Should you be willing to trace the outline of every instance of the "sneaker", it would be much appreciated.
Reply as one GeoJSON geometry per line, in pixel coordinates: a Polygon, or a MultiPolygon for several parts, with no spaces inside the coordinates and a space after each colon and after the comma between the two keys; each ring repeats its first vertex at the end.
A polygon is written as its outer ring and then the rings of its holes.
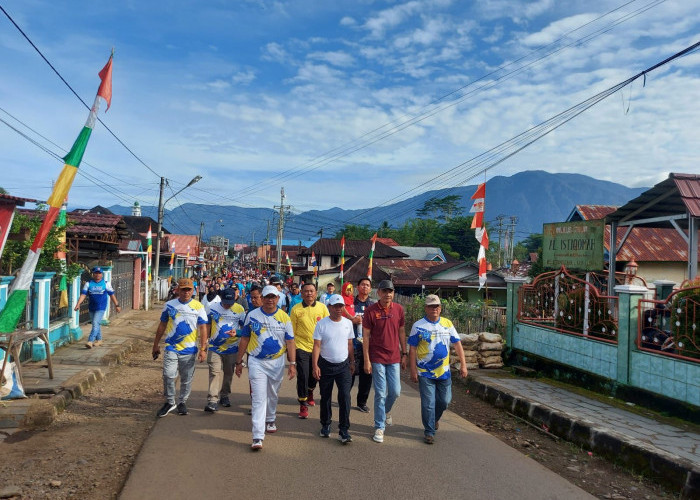
{"type": "Polygon", "coordinates": [[[204,409],[205,412],[215,413],[218,409],[218,407],[216,403],[214,402],[208,402],[204,409]]]}
{"type": "Polygon", "coordinates": [[[251,449],[255,451],[260,450],[262,449],[263,445],[263,441],[260,439],[254,439],[251,446],[251,449]]]}
{"type": "Polygon", "coordinates": [[[378,443],[383,443],[384,439],[384,430],[382,429],[376,429],[373,438],[374,441],[378,443]]]}
{"type": "Polygon", "coordinates": [[[345,433],[340,432],[342,433],[339,433],[339,439],[342,444],[347,444],[351,442],[352,442],[352,438],[349,433],[345,432],[345,433]]]}
{"type": "Polygon", "coordinates": [[[267,422],[266,425],[266,433],[270,433],[271,434],[277,432],[277,428],[275,422],[267,422]]]}
{"type": "Polygon", "coordinates": [[[307,401],[306,401],[308,406],[315,406],[315,401],[313,396],[313,392],[311,389],[308,393],[307,401]]]}
{"type": "Polygon", "coordinates": [[[103,340],[98,340],[96,341],[95,341],[93,345],[96,347],[99,346],[101,346],[103,342],[101,341],[103,340]]]}
{"type": "Polygon", "coordinates": [[[323,426],[322,426],[319,436],[323,438],[328,438],[330,434],[330,425],[325,425],[323,426]]]}
{"type": "Polygon", "coordinates": [[[188,415],[188,410],[186,404],[183,402],[182,402],[177,405],[177,410],[179,415],[188,415]]]}
{"type": "Polygon", "coordinates": [[[308,407],[302,404],[301,406],[300,404],[300,410],[298,416],[301,419],[305,419],[309,417],[308,407]]]}
{"type": "Polygon", "coordinates": [[[434,442],[434,436],[429,435],[425,435],[424,438],[424,442],[427,444],[433,444],[434,442]]]}
{"type": "Polygon", "coordinates": [[[393,419],[391,415],[390,414],[386,414],[385,423],[386,426],[390,426],[393,425],[393,419]]]}
{"type": "Polygon", "coordinates": [[[93,342],[89,341],[85,344],[86,348],[91,349],[93,348],[93,342]]]}
{"type": "Polygon", "coordinates": [[[359,405],[359,403],[357,407],[358,409],[358,410],[364,413],[369,413],[370,410],[368,406],[365,404],[359,405]]]}
{"type": "Polygon", "coordinates": [[[228,396],[224,396],[220,398],[219,403],[221,406],[226,407],[231,407],[231,403],[229,398],[228,396]]]}
{"type": "Polygon", "coordinates": [[[169,413],[176,409],[178,407],[173,403],[166,402],[158,411],[157,414],[158,417],[164,417],[169,413]]]}

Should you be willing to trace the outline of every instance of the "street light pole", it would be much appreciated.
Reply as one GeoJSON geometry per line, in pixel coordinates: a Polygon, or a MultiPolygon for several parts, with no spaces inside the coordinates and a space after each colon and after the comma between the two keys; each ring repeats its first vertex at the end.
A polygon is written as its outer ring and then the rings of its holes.
{"type": "MultiPolygon", "coordinates": [[[[167,182],[166,177],[161,177],[160,184],[160,189],[158,213],[158,231],[156,237],[156,257],[154,271],[154,277],[153,282],[156,287],[156,293],[158,290],[159,264],[160,263],[161,237],[164,214],[164,210],[165,204],[185,189],[191,186],[203,178],[201,176],[197,175],[184,187],[163,202],[164,189],[167,182]]],[[[158,297],[157,292],[153,297],[158,297]]]]}

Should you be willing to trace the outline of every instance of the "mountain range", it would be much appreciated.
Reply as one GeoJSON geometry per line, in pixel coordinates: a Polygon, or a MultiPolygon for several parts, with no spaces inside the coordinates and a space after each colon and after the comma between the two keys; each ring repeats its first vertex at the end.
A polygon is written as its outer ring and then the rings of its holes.
{"type": "MultiPolygon", "coordinates": [[[[485,217],[493,235],[497,216],[502,215],[504,223],[510,225],[514,216],[516,221],[516,240],[521,240],[529,234],[542,232],[542,223],[564,221],[577,204],[621,205],[636,197],[649,188],[631,188],[612,182],[599,180],[585,175],[564,173],[550,173],[542,171],[524,171],[508,177],[496,176],[486,182],[485,217]]],[[[416,217],[416,213],[429,199],[457,195],[464,215],[469,215],[476,184],[425,192],[398,202],[362,209],[348,210],[337,207],[290,214],[285,217],[284,243],[307,243],[318,238],[320,232],[326,237],[331,237],[346,224],[368,225],[373,228],[381,226],[385,220],[392,227],[400,227],[407,219],[416,217]]],[[[268,208],[246,208],[241,206],[187,203],[172,209],[165,209],[164,227],[174,233],[185,234],[199,234],[201,226],[205,238],[222,234],[233,243],[262,242],[269,233],[272,242],[276,239],[278,211],[268,208]]],[[[108,207],[114,214],[131,215],[132,207],[116,205],[108,207]]],[[[157,218],[157,206],[141,206],[142,215],[157,218]]]]}

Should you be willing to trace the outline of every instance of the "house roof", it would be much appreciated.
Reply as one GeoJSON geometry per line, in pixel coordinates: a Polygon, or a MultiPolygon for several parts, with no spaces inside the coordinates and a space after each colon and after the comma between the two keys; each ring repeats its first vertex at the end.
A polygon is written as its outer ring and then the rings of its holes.
{"type": "Polygon", "coordinates": [[[392,279],[405,280],[420,282],[426,273],[430,269],[442,264],[442,262],[438,262],[418,259],[374,259],[374,265],[382,269],[383,271],[392,276],[392,279]]]}
{"type": "Polygon", "coordinates": [[[447,260],[444,255],[443,251],[438,247],[431,247],[427,246],[423,247],[412,247],[395,245],[393,248],[406,254],[408,259],[430,261],[437,261],[444,262],[447,260]]]}
{"type": "Polygon", "coordinates": [[[399,246],[397,242],[392,238],[380,238],[378,237],[375,241],[380,242],[388,246],[399,246]]]}
{"type": "Polygon", "coordinates": [[[18,197],[0,193],[0,203],[11,203],[17,206],[24,206],[25,202],[36,203],[38,200],[28,198],[18,197]]]}
{"type": "MultiPolygon", "coordinates": [[[[628,202],[614,212],[606,216],[606,222],[616,222],[620,224],[636,220],[647,221],[637,225],[645,225],[651,227],[671,227],[670,221],[649,220],[676,215],[688,214],[692,217],[700,217],[700,175],[694,174],[671,173],[667,179],[657,184],[634,199],[628,202]]],[[[687,228],[688,224],[687,218],[675,220],[680,227],[687,228]]]]}
{"type": "MultiPolygon", "coordinates": [[[[312,251],[318,256],[324,255],[329,256],[340,256],[341,252],[341,241],[329,238],[323,238],[318,240],[310,247],[302,251],[299,255],[310,255],[312,251]]],[[[371,240],[345,240],[345,257],[360,256],[368,256],[371,249],[371,240]]],[[[374,258],[406,258],[406,254],[397,250],[392,247],[377,241],[375,247],[374,258]]]]}
{"type": "MultiPolygon", "coordinates": [[[[123,216],[124,221],[129,229],[136,234],[141,234],[146,235],[148,231],[149,225],[151,226],[154,239],[156,236],[158,222],[150,217],[127,216],[123,216]]],[[[162,230],[164,234],[171,234],[164,226],[162,230]]]]}
{"type": "MultiPolygon", "coordinates": [[[[651,227],[639,227],[635,226],[623,246],[617,254],[617,261],[629,261],[633,259],[639,262],[687,262],[687,244],[675,228],[651,227]]],[[[577,205],[569,219],[576,220],[575,213],[579,216],[581,220],[593,220],[605,218],[616,211],[616,207],[596,205],[577,205]]],[[[610,248],[610,226],[606,224],[604,245],[608,252],[610,248]]],[[[621,242],[628,230],[625,226],[617,230],[617,245],[621,242]]]]}

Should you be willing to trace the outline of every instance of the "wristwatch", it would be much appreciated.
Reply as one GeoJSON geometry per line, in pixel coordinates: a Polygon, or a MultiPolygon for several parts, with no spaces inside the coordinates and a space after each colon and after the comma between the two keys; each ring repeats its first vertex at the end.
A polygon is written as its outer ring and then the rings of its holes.
{"type": "Polygon", "coordinates": [[[297,362],[296,364],[296,361],[291,361],[289,362],[290,366],[296,366],[297,362]]]}

